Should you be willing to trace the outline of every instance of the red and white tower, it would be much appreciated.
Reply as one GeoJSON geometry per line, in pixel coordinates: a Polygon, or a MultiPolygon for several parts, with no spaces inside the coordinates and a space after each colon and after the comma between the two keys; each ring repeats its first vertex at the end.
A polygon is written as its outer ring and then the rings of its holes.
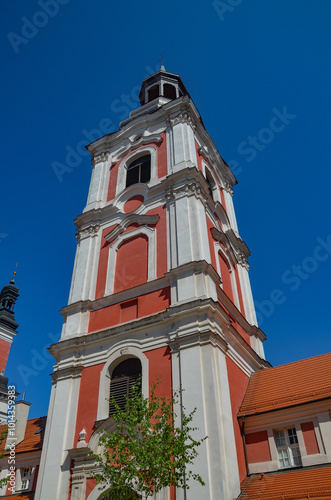
{"type": "Polygon", "coordinates": [[[4,374],[11,346],[14,338],[17,333],[17,329],[19,325],[15,320],[14,313],[14,307],[19,294],[19,290],[15,285],[15,272],[12,279],[8,284],[3,287],[0,293],[0,425],[7,421],[8,399],[8,378],[4,376],[4,374]]]}
{"type": "Polygon", "coordinates": [[[257,326],[248,273],[248,248],[239,236],[232,200],[232,189],[237,180],[216,149],[193,102],[179,76],[166,72],[162,66],[160,71],[143,81],[140,96],[141,107],[131,112],[130,117],[122,122],[118,131],[100,138],[88,146],[92,159],[93,170],[86,208],[76,221],[78,245],[68,305],[62,311],[64,322],[61,340],[50,349],[56,360],[45,440],[36,495],[37,499],[99,499],[100,492],[89,475],[90,460],[88,452],[97,448],[97,428],[111,428],[112,420],[107,398],[114,391],[123,394],[138,375],[142,374],[142,390],[147,396],[149,386],[160,374],[163,380],[158,390],[169,397],[174,389],[183,388],[183,404],[189,411],[196,407],[195,423],[199,437],[209,436],[199,450],[199,457],[194,466],[207,483],[205,487],[192,483],[189,491],[165,491],[156,499],[231,500],[240,493],[240,481],[246,474],[242,437],[236,416],[251,373],[265,366],[262,343],[266,336],[257,326]]]}

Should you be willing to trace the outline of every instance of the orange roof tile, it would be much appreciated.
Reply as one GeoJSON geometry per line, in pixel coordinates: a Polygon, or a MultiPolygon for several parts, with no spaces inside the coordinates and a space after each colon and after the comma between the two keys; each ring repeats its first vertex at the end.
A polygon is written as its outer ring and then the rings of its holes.
{"type": "Polygon", "coordinates": [[[2,496],[0,497],[5,499],[7,498],[11,500],[33,500],[35,495],[35,492],[29,492],[31,493],[26,493],[19,495],[12,495],[2,496]]]}
{"type": "Polygon", "coordinates": [[[252,374],[243,402],[239,411],[239,416],[250,415],[287,407],[326,398],[331,396],[331,353],[330,353],[271,368],[265,369],[252,374]]]}
{"type": "MultiPolygon", "coordinates": [[[[47,417],[40,417],[28,420],[27,423],[24,440],[16,446],[15,450],[16,454],[21,452],[25,452],[37,450],[42,448],[44,433],[46,422],[47,417]]],[[[1,443],[0,452],[4,450],[6,439],[1,443]]],[[[0,433],[7,428],[4,424],[3,426],[0,426],[0,433]]]]}
{"type": "Polygon", "coordinates": [[[239,495],[238,500],[307,500],[308,498],[312,500],[331,500],[331,465],[327,467],[304,469],[260,476],[251,476],[246,478],[241,485],[242,493],[239,495]]]}

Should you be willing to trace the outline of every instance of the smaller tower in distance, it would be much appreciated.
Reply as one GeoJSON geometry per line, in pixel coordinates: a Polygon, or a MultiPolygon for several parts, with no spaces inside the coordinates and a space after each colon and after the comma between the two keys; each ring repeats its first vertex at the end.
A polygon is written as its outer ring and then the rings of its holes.
{"type": "Polygon", "coordinates": [[[4,286],[0,294],[0,421],[6,421],[7,417],[8,393],[8,378],[4,376],[6,366],[11,345],[16,334],[19,324],[15,321],[14,312],[14,307],[19,294],[19,289],[15,285],[15,278],[16,272],[14,272],[13,277],[9,283],[10,284],[4,286]]]}

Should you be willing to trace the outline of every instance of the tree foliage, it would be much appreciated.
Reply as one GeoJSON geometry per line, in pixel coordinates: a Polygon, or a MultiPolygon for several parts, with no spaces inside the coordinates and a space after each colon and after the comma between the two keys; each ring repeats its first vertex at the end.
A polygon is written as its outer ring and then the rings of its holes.
{"type": "Polygon", "coordinates": [[[198,429],[191,425],[196,409],[186,415],[185,409],[180,403],[181,391],[176,392],[172,399],[156,396],[156,390],[161,380],[151,385],[149,398],[144,398],[138,384],[133,387],[130,397],[126,398],[125,410],[121,410],[115,400],[110,401],[117,408],[113,417],[116,429],[112,432],[101,431],[99,442],[104,452],[100,455],[92,454],[96,461],[97,469],[93,476],[102,487],[108,487],[107,493],[118,498],[137,498],[133,492],[143,493],[147,496],[154,494],[163,488],[172,485],[185,489],[189,488],[188,482],[191,478],[204,485],[201,476],[192,472],[189,467],[197,456],[197,448],[206,438],[195,440],[191,434],[198,429]],[[177,416],[173,407],[180,406],[180,425],[176,426],[177,416]]]}
{"type": "MultiPolygon", "coordinates": [[[[8,432],[8,428],[6,427],[5,429],[1,431],[0,438],[0,449],[3,448],[1,452],[0,453],[0,460],[4,458],[5,450],[4,446],[2,446],[3,441],[6,439],[8,432]]],[[[0,480],[0,488],[8,483],[8,481],[9,477],[7,476],[0,480]]],[[[0,465],[0,473],[2,469],[0,465]]]]}

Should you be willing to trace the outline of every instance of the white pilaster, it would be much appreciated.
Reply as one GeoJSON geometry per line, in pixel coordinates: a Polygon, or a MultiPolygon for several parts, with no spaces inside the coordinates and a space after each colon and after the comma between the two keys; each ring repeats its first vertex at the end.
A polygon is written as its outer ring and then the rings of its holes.
{"type": "Polygon", "coordinates": [[[185,389],[182,394],[182,400],[187,413],[197,408],[194,418],[193,425],[198,428],[194,435],[197,440],[206,436],[210,436],[198,449],[199,457],[194,464],[190,467],[193,472],[200,474],[207,485],[203,487],[195,481],[191,481],[189,492],[185,494],[179,490],[177,494],[179,499],[200,500],[205,497],[210,500],[229,499],[235,498],[240,493],[240,486],[230,399],[225,356],[220,349],[213,347],[210,342],[174,352],[172,357],[173,365],[173,380],[174,386],[180,382],[185,389]]]}
{"type": "Polygon", "coordinates": [[[193,254],[192,250],[191,237],[190,218],[188,202],[188,197],[183,197],[176,200],[175,204],[176,218],[176,228],[177,250],[177,266],[192,261],[193,254]]]}
{"type": "Polygon", "coordinates": [[[239,277],[244,304],[245,314],[247,320],[250,324],[258,326],[257,321],[255,309],[251,288],[250,282],[247,269],[239,263],[237,267],[238,271],[239,277]]]}
{"type": "Polygon", "coordinates": [[[74,447],[74,437],[80,382],[80,369],[73,369],[64,376],[58,373],[55,375],[58,379],[52,389],[50,408],[47,421],[46,432],[41,461],[35,500],[53,500],[64,499],[68,497],[68,493],[71,463],[69,459],[67,450],[74,447]]]}
{"type": "Polygon", "coordinates": [[[103,153],[94,158],[94,162],[88,196],[87,203],[84,212],[103,206],[106,200],[104,197],[104,187],[106,183],[108,159],[108,153],[103,153]]]}
{"type": "Polygon", "coordinates": [[[78,235],[79,241],[76,255],[71,289],[68,303],[70,304],[81,300],[94,299],[95,288],[96,284],[96,279],[98,260],[98,256],[97,254],[100,242],[100,236],[97,238],[99,226],[95,224],[90,226],[82,231],[78,235]]]}
{"type": "Polygon", "coordinates": [[[233,202],[232,195],[229,189],[227,187],[223,192],[224,194],[226,209],[229,220],[232,228],[237,235],[238,235],[238,229],[235,212],[233,202]]]}
{"type": "Polygon", "coordinates": [[[173,156],[174,166],[173,171],[177,171],[189,167],[196,166],[197,162],[194,138],[194,134],[190,124],[184,121],[180,121],[180,122],[173,125],[173,130],[172,134],[173,140],[173,156]]]}

